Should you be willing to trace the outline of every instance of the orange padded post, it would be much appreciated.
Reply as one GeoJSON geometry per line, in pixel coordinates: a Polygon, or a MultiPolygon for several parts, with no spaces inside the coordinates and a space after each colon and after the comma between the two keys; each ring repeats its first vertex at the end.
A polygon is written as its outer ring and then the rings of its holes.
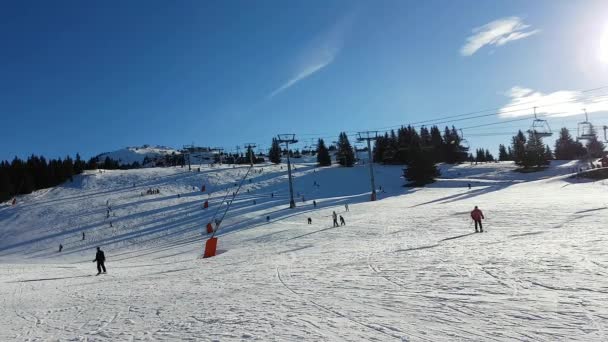
{"type": "Polygon", "coordinates": [[[204,207],[205,209],[209,207],[209,204],[207,200],[206,200],[203,205],[203,209],[204,207]]]}
{"type": "Polygon", "coordinates": [[[212,224],[213,223],[209,222],[206,227],[207,231],[207,234],[209,234],[213,233],[213,229],[212,224]]]}
{"type": "Polygon", "coordinates": [[[204,258],[207,258],[212,257],[216,255],[217,243],[217,239],[218,238],[214,237],[207,240],[205,246],[204,258]]]}

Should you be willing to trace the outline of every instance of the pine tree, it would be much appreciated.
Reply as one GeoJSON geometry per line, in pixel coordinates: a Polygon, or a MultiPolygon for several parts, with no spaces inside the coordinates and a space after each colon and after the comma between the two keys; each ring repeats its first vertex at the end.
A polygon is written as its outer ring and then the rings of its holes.
{"type": "Polygon", "coordinates": [[[506,148],[503,144],[500,144],[499,147],[499,160],[502,161],[506,161],[510,160],[509,155],[506,148]]]}
{"type": "Polygon", "coordinates": [[[345,132],[341,132],[338,139],[337,154],[337,159],[339,164],[343,166],[351,167],[354,165],[355,159],[353,149],[345,132]]]}
{"type": "Polygon", "coordinates": [[[475,161],[478,162],[484,162],[486,161],[485,156],[485,151],[482,149],[477,149],[476,152],[475,161]]]}
{"type": "Polygon", "coordinates": [[[330,166],[331,164],[331,158],[328,150],[323,139],[319,139],[318,141],[317,148],[317,160],[318,166],[330,166]]]}
{"type": "Polygon", "coordinates": [[[389,138],[387,133],[385,133],[385,136],[380,136],[376,139],[373,151],[373,158],[374,162],[379,163],[384,163],[385,154],[387,150],[388,146],[388,142],[389,138]]]}
{"type": "Polygon", "coordinates": [[[598,140],[596,135],[595,135],[587,142],[586,147],[587,150],[590,158],[602,158],[604,155],[605,144],[598,140]]]}
{"type": "Polygon", "coordinates": [[[281,163],[281,149],[278,140],[275,138],[272,139],[272,143],[268,156],[271,163],[277,164],[281,163]]]}
{"type": "Polygon", "coordinates": [[[560,134],[558,138],[555,143],[555,159],[560,160],[573,160],[581,158],[586,155],[586,150],[580,142],[575,142],[571,136],[568,129],[564,127],[560,130],[560,134]]]}
{"type": "Polygon", "coordinates": [[[546,161],[549,161],[554,159],[553,154],[549,146],[550,145],[545,145],[545,150],[544,157],[546,161]]]}
{"type": "Polygon", "coordinates": [[[546,150],[542,141],[542,137],[541,137],[533,132],[530,132],[525,147],[525,156],[523,160],[522,165],[527,168],[535,166],[539,167],[547,164],[547,161],[545,153],[546,150]]]}
{"type": "Polygon", "coordinates": [[[435,161],[438,162],[444,161],[443,151],[444,147],[444,143],[440,130],[437,126],[432,126],[430,131],[431,137],[431,145],[433,146],[432,153],[435,161]]]}
{"type": "Polygon", "coordinates": [[[488,149],[486,149],[485,152],[485,162],[491,162],[495,161],[495,159],[493,155],[492,155],[488,149]]]}
{"type": "Polygon", "coordinates": [[[416,186],[422,186],[434,182],[435,178],[441,175],[432,158],[431,154],[425,153],[419,148],[415,148],[410,151],[410,161],[407,167],[404,171],[404,177],[409,181],[409,185],[416,186]]]}
{"type": "Polygon", "coordinates": [[[512,138],[512,145],[513,159],[517,165],[523,165],[526,155],[526,137],[520,129],[517,134],[517,135],[512,138]]]}
{"type": "Polygon", "coordinates": [[[455,164],[463,162],[466,158],[468,151],[465,147],[461,145],[461,138],[453,125],[451,130],[446,126],[444,132],[444,136],[443,138],[445,142],[444,149],[444,162],[451,164],[455,164]]]}

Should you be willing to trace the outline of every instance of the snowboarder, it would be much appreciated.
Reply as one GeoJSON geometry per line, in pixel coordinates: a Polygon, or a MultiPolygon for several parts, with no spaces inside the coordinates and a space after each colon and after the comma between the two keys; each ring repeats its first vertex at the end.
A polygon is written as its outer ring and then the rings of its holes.
{"type": "Polygon", "coordinates": [[[345,211],[348,212],[349,212],[349,205],[347,204],[345,204],[345,211]]]}
{"type": "Polygon", "coordinates": [[[61,243],[59,246],[59,252],[62,252],[63,247],[61,243]]]}
{"type": "Polygon", "coordinates": [[[482,219],[486,219],[485,218],[481,210],[476,206],[475,206],[474,210],[470,213],[471,217],[475,223],[475,231],[478,232],[478,225],[479,227],[479,232],[483,232],[482,221],[482,219]]]}
{"type": "Polygon", "coordinates": [[[312,224],[312,220],[309,216],[307,220],[309,225],[312,224]]]}
{"type": "Polygon", "coordinates": [[[340,220],[340,226],[342,226],[346,225],[345,220],[342,215],[339,216],[340,220]]]}
{"type": "Polygon", "coordinates": [[[334,210],[332,214],[333,220],[333,227],[339,227],[337,216],[336,212],[334,210]]]}
{"type": "Polygon", "coordinates": [[[101,274],[103,269],[103,273],[106,274],[105,260],[105,256],[104,252],[99,248],[101,247],[97,247],[96,257],[93,261],[93,262],[97,262],[97,268],[98,272],[97,275],[101,274]]]}

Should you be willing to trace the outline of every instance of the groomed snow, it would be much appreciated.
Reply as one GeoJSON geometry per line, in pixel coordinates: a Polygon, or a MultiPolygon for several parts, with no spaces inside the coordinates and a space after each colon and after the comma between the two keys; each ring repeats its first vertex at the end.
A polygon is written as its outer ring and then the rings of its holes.
{"type": "Polygon", "coordinates": [[[108,157],[113,160],[118,161],[120,165],[129,165],[136,162],[142,165],[146,157],[152,160],[159,158],[163,158],[167,155],[177,154],[180,152],[169,147],[157,146],[150,146],[146,145],[141,147],[129,147],[111,152],[103,153],[97,156],[98,160],[102,162],[108,157]]]}
{"type": "Polygon", "coordinates": [[[286,166],[257,166],[242,187],[219,232],[219,255],[203,260],[204,227],[246,171],[246,167],[203,168],[200,173],[176,167],[87,173],[60,187],[19,197],[17,205],[0,207],[0,340],[131,341],[135,340],[258,341],[444,341],[463,340],[506,341],[603,341],[608,327],[608,262],[606,184],[566,178],[577,164],[557,162],[544,172],[525,174],[514,172],[512,163],[442,166],[442,179],[424,189],[404,189],[400,167],[376,166],[377,185],[383,188],[377,202],[369,202],[368,166],[316,168],[311,164],[297,164],[294,192],[299,193],[297,209],[289,209],[286,166]],[[468,214],[476,204],[484,211],[486,233],[474,234],[468,214]],[[93,261],[96,245],[106,251],[108,274],[97,277],[93,261]],[[347,226],[332,229],[331,214],[334,210],[345,218],[347,226]],[[159,195],[144,194],[149,188],[161,190],[159,195]],[[211,206],[205,210],[201,204],[208,198],[211,206]],[[106,202],[113,209],[108,219],[106,202]],[[65,249],[60,253],[56,250],[61,242],[65,249]]]}

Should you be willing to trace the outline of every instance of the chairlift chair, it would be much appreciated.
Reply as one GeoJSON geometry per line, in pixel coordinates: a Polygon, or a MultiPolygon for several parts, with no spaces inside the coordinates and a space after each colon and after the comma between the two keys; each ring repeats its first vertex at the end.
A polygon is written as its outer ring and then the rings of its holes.
{"type": "MultiPolygon", "coordinates": [[[[464,135],[462,129],[459,129],[458,139],[459,141],[459,150],[462,152],[468,152],[470,145],[467,139],[464,138],[464,135]]],[[[453,140],[449,143],[451,144],[455,144],[458,142],[455,140],[453,140]]]]}
{"type": "Polygon", "coordinates": [[[588,120],[588,115],[586,111],[587,110],[584,110],[585,114],[585,121],[581,122],[578,123],[577,130],[577,140],[588,140],[592,139],[596,137],[596,135],[594,131],[593,126],[588,120]]]}
{"type": "Polygon", "coordinates": [[[536,107],[534,107],[534,119],[531,128],[527,131],[530,133],[537,136],[542,137],[547,137],[552,136],[552,132],[547,121],[547,120],[542,119],[538,119],[536,112],[536,107]]]}

